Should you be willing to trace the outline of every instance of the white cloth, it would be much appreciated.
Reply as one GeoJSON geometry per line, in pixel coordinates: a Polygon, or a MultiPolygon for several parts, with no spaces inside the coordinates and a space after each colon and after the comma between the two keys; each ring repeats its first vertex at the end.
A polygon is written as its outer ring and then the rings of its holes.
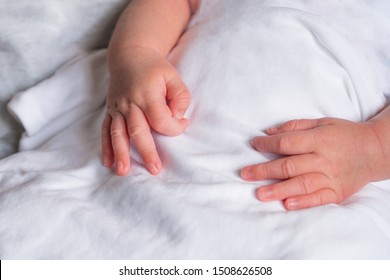
{"type": "Polygon", "coordinates": [[[17,151],[18,143],[22,129],[8,113],[6,108],[7,104],[16,92],[26,89],[51,76],[58,68],[83,52],[107,46],[111,33],[120,14],[129,0],[39,0],[20,0],[14,1],[0,0],[0,137],[0,159],[5,157],[17,151]]]}
{"type": "Polygon", "coordinates": [[[106,74],[105,55],[105,51],[100,51],[90,56],[85,54],[64,66],[60,70],[55,76],[61,78],[56,78],[48,79],[24,92],[17,94],[8,105],[10,113],[23,124],[25,132],[20,142],[20,150],[30,150],[39,146],[52,136],[56,134],[86,114],[100,107],[103,103],[105,99],[106,90],[104,90],[108,82],[108,75],[106,74]],[[58,93],[59,88],[61,92],[58,93]]]}
{"type": "Polygon", "coordinates": [[[184,134],[173,138],[155,134],[156,143],[164,165],[162,173],[154,178],[145,169],[137,153],[132,149],[132,170],[128,176],[118,177],[100,164],[100,127],[104,113],[103,103],[108,84],[104,50],[93,53],[61,69],[51,78],[15,98],[9,107],[25,126],[26,132],[20,146],[25,150],[0,162],[0,258],[164,258],[249,259],[390,258],[390,181],[371,184],[339,205],[330,205],[299,211],[287,212],[280,202],[262,203],[255,199],[254,189],[268,182],[246,183],[239,178],[238,171],[244,166],[269,160],[275,156],[257,153],[249,146],[249,140],[270,126],[295,118],[314,118],[329,116],[361,121],[373,115],[385,105],[385,97],[378,83],[378,76],[364,54],[319,17],[297,9],[260,6],[260,1],[219,1],[215,7],[211,1],[204,4],[187,31],[169,57],[192,92],[193,100],[187,116],[192,123],[184,134]]]}

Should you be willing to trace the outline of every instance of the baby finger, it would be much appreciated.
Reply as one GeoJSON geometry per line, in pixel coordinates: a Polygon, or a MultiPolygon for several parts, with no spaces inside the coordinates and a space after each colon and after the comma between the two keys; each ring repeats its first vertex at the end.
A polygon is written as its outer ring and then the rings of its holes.
{"type": "Polygon", "coordinates": [[[130,138],[143,160],[147,168],[151,174],[156,175],[159,173],[162,167],[162,164],[157,152],[153,137],[151,133],[149,125],[141,109],[136,106],[131,106],[127,118],[128,130],[130,138]]]}
{"type": "Polygon", "coordinates": [[[261,187],[256,191],[256,195],[260,201],[265,201],[283,200],[291,197],[310,194],[326,187],[328,183],[328,180],[326,176],[320,173],[309,173],[311,174],[306,174],[283,181],[272,185],[261,187]]]}
{"type": "Polygon", "coordinates": [[[339,199],[337,194],[334,190],[327,188],[323,189],[321,189],[313,193],[307,195],[303,195],[295,197],[288,198],[284,203],[286,209],[291,210],[295,210],[313,207],[333,203],[338,203],[339,199]]]}

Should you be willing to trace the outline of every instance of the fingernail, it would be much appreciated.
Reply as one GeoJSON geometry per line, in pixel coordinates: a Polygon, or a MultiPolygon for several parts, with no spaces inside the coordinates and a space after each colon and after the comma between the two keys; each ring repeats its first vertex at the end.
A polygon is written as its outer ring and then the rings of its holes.
{"type": "Polygon", "coordinates": [[[287,208],[290,209],[297,209],[299,206],[299,201],[295,199],[288,199],[286,203],[287,208]]]}
{"type": "Polygon", "coordinates": [[[273,193],[270,189],[263,188],[258,191],[258,195],[260,200],[266,200],[271,198],[273,193]]]}
{"type": "Polygon", "coordinates": [[[124,167],[123,162],[119,161],[116,163],[116,169],[118,174],[122,175],[124,172],[124,167]]]}
{"type": "Polygon", "coordinates": [[[255,139],[251,139],[250,142],[251,146],[254,147],[255,147],[256,143],[255,139]]]}
{"type": "Polygon", "coordinates": [[[245,180],[252,180],[253,178],[253,171],[247,168],[248,169],[243,169],[241,172],[241,178],[245,180]]]}
{"type": "Polygon", "coordinates": [[[161,168],[159,164],[158,163],[154,164],[156,163],[150,163],[146,166],[148,166],[148,169],[152,175],[157,175],[160,171],[161,168]]]}

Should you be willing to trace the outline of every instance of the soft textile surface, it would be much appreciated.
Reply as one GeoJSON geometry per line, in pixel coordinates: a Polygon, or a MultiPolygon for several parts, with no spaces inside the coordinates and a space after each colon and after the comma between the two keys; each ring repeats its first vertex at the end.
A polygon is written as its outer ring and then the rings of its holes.
{"type": "MultiPolygon", "coordinates": [[[[390,259],[390,180],[371,184],[339,205],[329,205],[301,211],[286,212],[280,202],[262,203],[254,198],[254,188],[268,182],[244,183],[237,174],[243,166],[268,160],[275,156],[256,152],[249,146],[249,140],[271,126],[293,118],[314,118],[329,116],[361,121],[375,114],[386,104],[384,70],[387,64],[375,59],[383,53],[386,38],[376,26],[385,24],[385,17],[360,16],[369,9],[363,1],[334,1],[354,11],[348,21],[343,13],[333,19],[332,1],[324,8],[325,1],[293,1],[298,7],[276,7],[292,1],[204,1],[190,27],[170,56],[192,93],[193,101],[187,115],[192,123],[183,135],[174,138],[154,135],[165,169],[155,178],[144,169],[137,153],[132,149],[132,170],[128,176],[119,177],[100,164],[100,126],[104,113],[103,105],[108,85],[105,61],[105,50],[91,53],[63,67],[51,78],[16,96],[8,108],[22,123],[26,131],[21,142],[22,151],[0,162],[0,258],[212,258],[309,259],[316,258],[390,259]],[[357,27],[372,21],[372,28],[358,34],[350,25],[357,27]],[[352,6],[351,2],[360,3],[360,7],[352,6]],[[370,41],[364,34],[373,35],[370,41]]],[[[379,5],[387,1],[375,1],[379,5]]]]}
{"type": "Polygon", "coordinates": [[[0,159],[17,151],[17,144],[22,130],[6,111],[6,104],[17,91],[24,90],[52,75],[58,67],[85,51],[106,47],[112,30],[120,12],[129,0],[12,0],[0,0],[0,129],[0,159]]]}

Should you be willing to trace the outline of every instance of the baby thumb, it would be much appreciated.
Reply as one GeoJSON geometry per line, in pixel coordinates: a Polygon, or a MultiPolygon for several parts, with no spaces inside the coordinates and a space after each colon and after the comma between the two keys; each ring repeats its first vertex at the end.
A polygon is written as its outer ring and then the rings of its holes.
{"type": "Polygon", "coordinates": [[[176,119],[180,120],[182,119],[190,104],[191,100],[191,96],[189,91],[186,86],[180,78],[180,77],[176,76],[171,80],[167,84],[167,103],[173,115],[176,119]]]}

